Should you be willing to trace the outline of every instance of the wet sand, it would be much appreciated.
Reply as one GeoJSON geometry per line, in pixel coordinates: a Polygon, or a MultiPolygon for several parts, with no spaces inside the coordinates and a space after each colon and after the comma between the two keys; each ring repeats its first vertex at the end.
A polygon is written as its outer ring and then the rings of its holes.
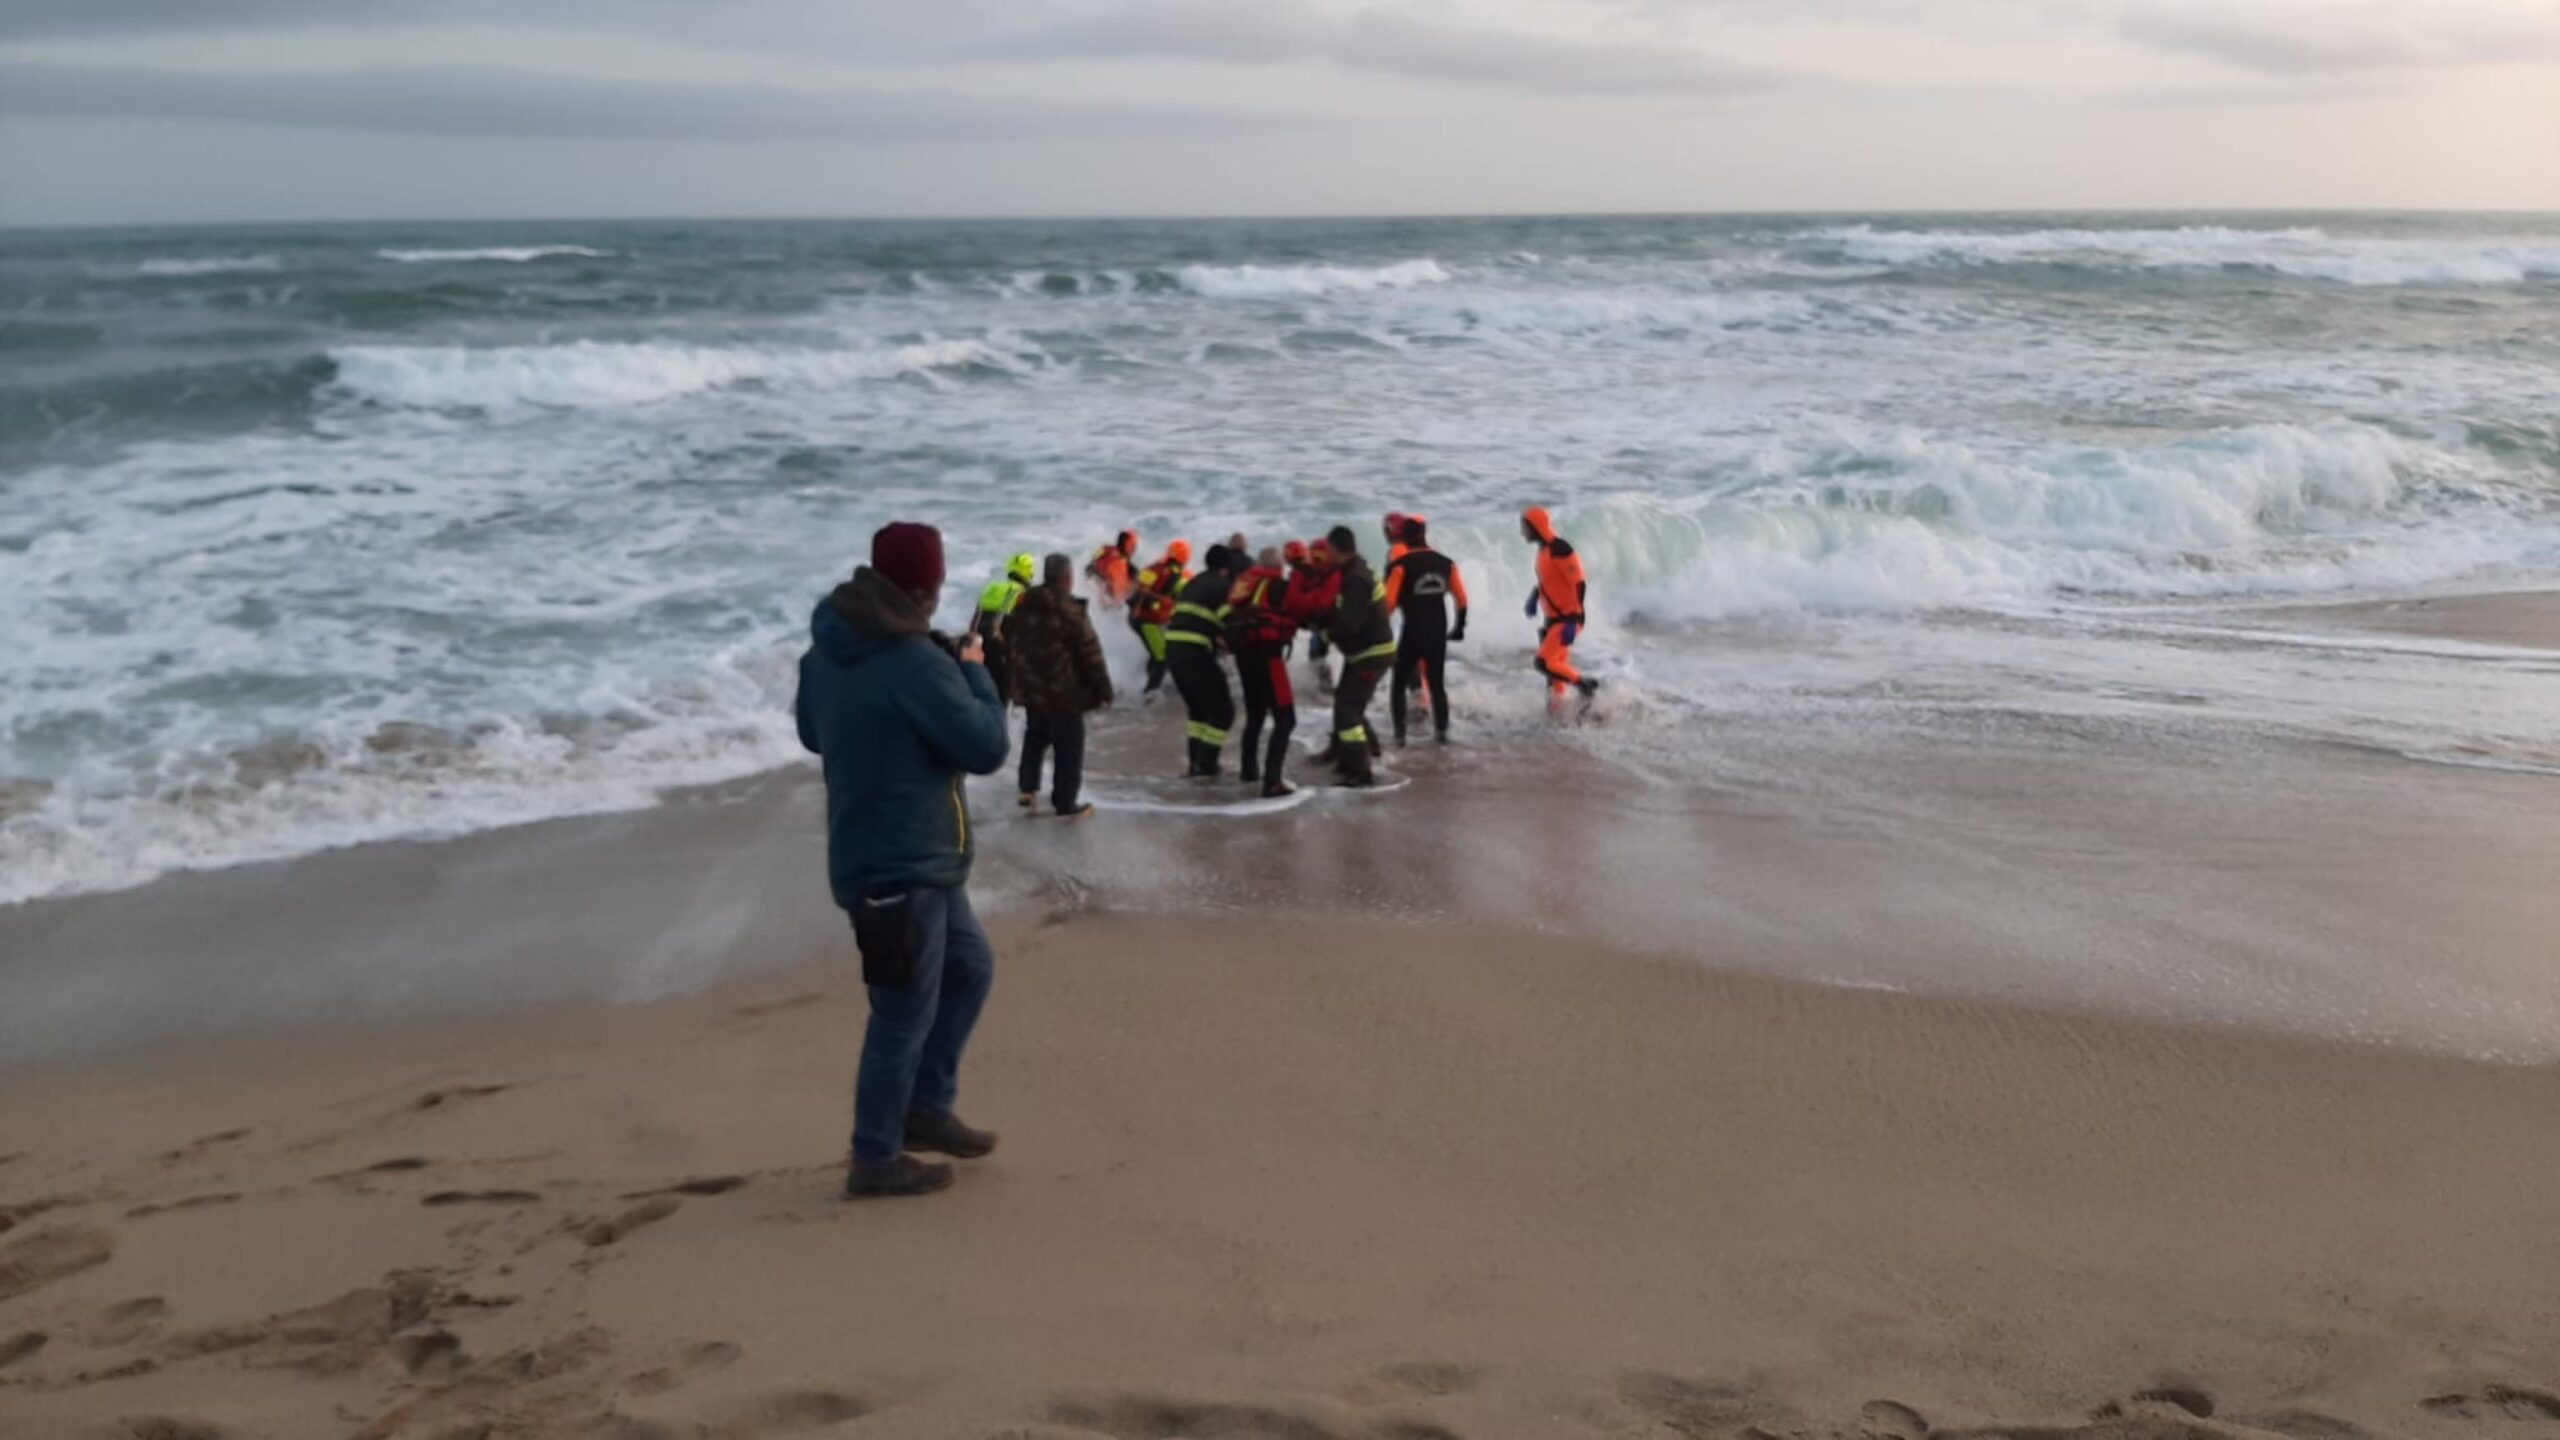
{"type": "Polygon", "coordinates": [[[2560,650],[2560,591],[2495,593],[2298,607],[2294,613],[2354,628],[2488,645],[2560,650]]]}
{"type": "Polygon", "coordinates": [[[1762,1436],[1960,1433],[2126,1437],[2550,1434],[2560,1430],[2560,1071],[1726,975],[1514,929],[1188,922],[1066,913],[999,926],[1004,975],[974,1058],[965,1109],[1006,1138],[945,1197],[856,1205],[833,1199],[860,1003],[840,957],[687,1001],[275,1042],[248,1039],[14,1074],[1,1096],[0,1435],[369,1436],[1762,1436]]]}

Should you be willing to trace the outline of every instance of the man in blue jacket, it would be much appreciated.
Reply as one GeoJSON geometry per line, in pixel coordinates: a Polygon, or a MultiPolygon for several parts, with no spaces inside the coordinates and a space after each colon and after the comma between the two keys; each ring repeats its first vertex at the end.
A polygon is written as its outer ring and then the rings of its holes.
{"type": "Polygon", "coordinates": [[[927,628],[945,578],[941,535],[930,526],[899,523],[874,535],[870,563],[816,605],[795,706],[801,743],[821,757],[827,794],[828,864],[833,897],[852,917],[871,1005],[857,1082],[852,1162],[845,1193],[854,1197],[926,1194],[949,1186],[953,1167],[918,1160],[909,1150],[977,1159],[994,1149],[995,1135],[965,1126],[954,1113],[959,1062],[992,983],[993,953],[966,895],[973,849],[962,778],[1000,769],[1009,750],[1005,713],[975,637],[952,643],[927,628]]]}

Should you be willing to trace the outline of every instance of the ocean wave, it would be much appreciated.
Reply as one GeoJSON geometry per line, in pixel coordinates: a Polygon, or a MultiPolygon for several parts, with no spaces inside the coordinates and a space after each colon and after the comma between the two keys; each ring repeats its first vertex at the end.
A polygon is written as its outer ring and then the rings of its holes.
{"type": "Polygon", "coordinates": [[[708,658],[695,681],[679,688],[632,689],[619,714],[444,726],[395,721],[323,733],[284,733],[231,749],[165,753],[152,770],[115,787],[0,781],[0,906],[42,897],[126,888],[171,873],[275,860],[377,840],[448,836],[560,817],[648,808],[669,788],[715,783],[768,771],[794,761],[800,753],[785,711],[790,652],[758,650],[708,658]]]}
{"type": "Polygon", "coordinates": [[[443,248],[386,248],[375,251],[378,258],[402,264],[428,263],[497,262],[522,263],[555,258],[607,258],[612,252],[579,245],[546,245],[542,246],[443,248]]]}
{"type": "Polygon", "coordinates": [[[2448,285],[2511,285],[2560,275],[2560,243],[2527,244],[2499,241],[2412,240],[2336,235],[2308,226],[2265,231],[2201,225],[2168,229],[2047,229],[2014,231],[1898,230],[1860,224],[1815,230],[1810,238],[1853,261],[1904,267],[1942,265],[2091,264],[2124,269],[2245,269],[2361,286],[2448,285]]]}
{"type": "Polygon", "coordinates": [[[1289,299],[1406,288],[1445,283],[1453,276],[1434,259],[1426,257],[1374,267],[1322,265],[1269,266],[1251,265],[1222,266],[1190,265],[1175,271],[1175,283],[1185,291],[1210,299],[1289,299]]]}
{"type": "Polygon", "coordinates": [[[973,368],[1009,372],[1020,369],[1018,361],[975,339],[912,344],[878,351],[787,351],[648,343],[582,342],[478,349],[455,346],[347,346],[328,352],[337,372],[329,390],[357,400],[394,408],[451,410],[580,409],[645,405],[750,382],[816,388],[973,368]]]}
{"type": "MultiPolygon", "coordinates": [[[[1565,528],[1597,577],[1604,611],[1702,620],[1785,612],[1880,612],[2088,597],[2214,597],[2435,583],[2502,565],[2560,560],[2560,537],[2523,502],[2501,504],[2473,456],[2361,426],[2259,425],[2156,448],[2085,448],[2008,458],[1917,435],[1806,445],[1762,454],[1753,475],[1706,496],[1616,495],[1564,514],[1565,528]]],[[[1475,520],[1448,527],[1454,544],[1492,559],[1486,568],[1517,587],[1528,584],[1527,562],[1499,522],[1475,520]]]]}
{"type": "Polygon", "coordinates": [[[267,254],[236,256],[194,257],[157,257],[144,259],[135,266],[135,273],[144,277],[163,278],[191,277],[241,273],[272,273],[282,268],[279,257],[267,254]]]}

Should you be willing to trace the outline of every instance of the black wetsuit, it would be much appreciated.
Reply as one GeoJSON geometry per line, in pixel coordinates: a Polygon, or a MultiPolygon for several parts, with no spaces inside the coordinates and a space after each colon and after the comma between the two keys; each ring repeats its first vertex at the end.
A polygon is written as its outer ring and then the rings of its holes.
{"type": "Polygon", "coordinates": [[[1188,774],[1199,778],[1218,775],[1223,748],[1235,719],[1235,700],[1220,657],[1232,574],[1211,568],[1189,581],[1179,593],[1174,614],[1164,628],[1169,670],[1188,712],[1188,774]]]}
{"type": "Polygon", "coordinates": [[[1334,755],[1343,784],[1354,786],[1373,784],[1371,738],[1366,722],[1366,709],[1394,664],[1396,644],[1382,586],[1364,559],[1353,553],[1341,561],[1341,589],[1325,628],[1334,649],[1342,653],[1344,668],[1334,695],[1334,755]]]}
{"type": "Polygon", "coordinates": [[[1449,602],[1457,576],[1456,564],[1437,551],[1418,545],[1394,559],[1389,568],[1401,621],[1391,692],[1391,720],[1399,744],[1407,738],[1408,693],[1419,686],[1426,686],[1435,736],[1445,742],[1450,726],[1450,707],[1445,668],[1450,632],[1449,602]]]}

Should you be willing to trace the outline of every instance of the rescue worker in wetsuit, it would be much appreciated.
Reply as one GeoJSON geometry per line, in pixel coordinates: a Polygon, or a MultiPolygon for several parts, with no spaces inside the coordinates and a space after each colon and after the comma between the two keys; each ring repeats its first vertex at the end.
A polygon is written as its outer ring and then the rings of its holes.
{"type": "Polygon", "coordinates": [[[1168,672],[1165,627],[1172,618],[1179,594],[1188,579],[1187,567],[1192,554],[1186,539],[1172,540],[1160,561],[1137,573],[1128,606],[1130,628],[1139,636],[1148,654],[1144,696],[1151,697],[1160,690],[1168,672]]]}
{"type": "Polygon", "coordinates": [[[1549,680],[1551,714],[1558,710],[1567,692],[1578,692],[1586,703],[1599,689],[1599,682],[1583,676],[1571,661],[1569,653],[1586,621],[1587,583],[1582,563],[1570,543],[1558,536],[1548,510],[1533,506],[1522,512],[1522,536],[1538,547],[1535,565],[1537,585],[1523,612],[1541,621],[1540,644],[1534,667],[1549,680]]]}
{"type": "Polygon", "coordinates": [[[1170,671],[1188,712],[1188,779],[1214,779],[1220,772],[1222,751],[1235,720],[1235,700],[1221,656],[1225,646],[1229,596],[1246,558],[1222,544],[1210,546],[1203,571],[1182,588],[1164,632],[1170,671]]]}
{"type": "Polygon", "coordinates": [[[1445,678],[1447,645],[1464,639],[1470,603],[1461,573],[1454,562],[1428,545],[1426,520],[1406,516],[1402,537],[1403,549],[1388,565],[1383,603],[1402,618],[1391,691],[1391,718],[1398,745],[1407,742],[1408,691],[1422,689],[1437,741],[1447,743],[1450,721],[1445,678]],[[1449,624],[1449,605],[1454,600],[1457,617],[1454,629],[1449,624]]]}
{"type": "Polygon", "coordinates": [[[1285,613],[1308,634],[1310,659],[1321,695],[1331,696],[1335,687],[1328,663],[1329,645],[1320,617],[1331,608],[1331,588],[1339,579],[1332,573],[1330,545],[1324,539],[1303,543],[1291,541],[1283,554],[1291,568],[1284,604],[1285,613]]]}
{"type": "Polygon", "coordinates": [[[1125,530],[1119,533],[1113,542],[1097,551],[1086,567],[1086,574],[1094,580],[1101,595],[1109,604],[1125,604],[1135,588],[1139,537],[1136,532],[1125,530]]]}
{"type": "MultiPolygon", "coordinates": [[[[1293,690],[1288,666],[1297,624],[1291,617],[1286,600],[1291,578],[1283,568],[1286,551],[1266,549],[1255,566],[1243,572],[1229,592],[1227,626],[1229,648],[1235,659],[1245,715],[1240,762],[1241,779],[1249,784],[1259,781],[1263,797],[1274,798],[1294,793],[1284,778],[1285,761],[1296,721],[1293,690]],[[1260,748],[1266,720],[1271,724],[1267,751],[1260,748]]],[[[1304,548],[1291,543],[1303,560],[1304,548]]]]}
{"type": "Polygon", "coordinates": [[[1356,535],[1347,527],[1335,527],[1328,536],[1338,577],[1333,607],[1324,624],[1335,648],[1343,654],[1344,670],[1336,690],[1333,713],[1334,757],[1343,787],[1365,789],[1375,784],[1372,762],[1373,737],[1366,723],[1366,711],[1378,688],[1393,667],[1396,646],[1390,614],[1384,602],[1385,588],[1357,550],[1356,535]]]}
{"type": "Polygon", "coordinates": [[[1011,705],[1010,652],[1004,633],[1004,622],[1023,598],[1036,574],[1034,557],[1026,552],[1012,556],[1005,572],[982,590],[971,629],[984,643],[986,665],[1001,700],[1011,705]]]}

